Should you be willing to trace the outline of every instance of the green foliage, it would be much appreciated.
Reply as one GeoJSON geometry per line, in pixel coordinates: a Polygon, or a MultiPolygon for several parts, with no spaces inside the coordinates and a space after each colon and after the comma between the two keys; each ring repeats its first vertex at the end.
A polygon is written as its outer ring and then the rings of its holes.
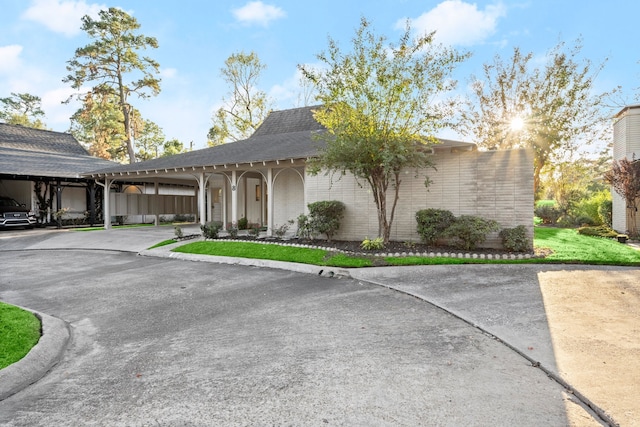
{"type": "Polygon", "coordinates": [[[180,226],[175,226],[174,229],[174,233],[176,237],[176,238],[180,239],[180,238],[184,237],[183,231],[180,226]]]}
{"type": "Polygon", "coordinates": [[[487,235],[491,232],[498,231],[499,227],[497,222],[493,220],[489,220],[474,216],[468,215],[461,215],[445,230],[444,234],[446,237],[453,238],[453,245],[461,249],[468,250],[475,249],[478,245],[486,240],[487,235]]]}
{"type": "Polygon", "coordinates": [[[240,230],[246,230],[248,227],[248,219],[245,217],[243,217],[238,220],[238,227],[236,227],[240,230]]]}
{"type": "Polygon", "coordinates": [[[82,29],[93,42],[83,47],[76,49],[74,57],[68,62],[67,69],[70,73],[63,81],[70,84],[75,89],[85,89],[88,83],[94,84],[89,93],[96,95],[104,101],[115,102],[122,114],[121,133],[130,164],[135,162],[135,151],[131,137],[133,128],[133,108],[129,101],[129,96],[135,93],[138,97],[145,98],[151,95],[157,95],[160,91],[160,79],[154,76],[159,73],[159,64],[148,57],[139,55],[137,51],[159,47],[156,38],[135,34],[140,27],[136,19],[121,9],[115,7],[111,7],[106,10],[101,10],[97,20],[86,14],[82,19],[82,29]],[[127,81],[127,76],[132,79],[127,81]]]}
{"type": "Polygon", "coordinates": [[[590,226],[582,227],[578,228],[577,232],[582,235],[589,236],[608,238],[614,238],[618,236],[618,233],[613,230],[609,227],[605,225],[601,225],[597,226],[590,226]]]}
{"type": "Polygon", "coordinates": [[[444,232],[449,226],[455,222],[455,216],[450,211],[430,208],[416,212],[417,230],[423,241],[427,244],[431,245],[435,243],[438,238],[442,237],[444,232]]]}
{"type": "Polygon", "coordinates": [[[514,252],[525,252],[531,250],[532,246],[526,234],[526,230],[525,226],[521,225],[514,228],[506,228],[501,230],[499,234],[500,238],[502,239],[502,243],[505,249],[514,252]]]}
{"type": "Polygon", "coordinates": [[[325,234],[328,240],[330,241],[335,233],[339,230],[341,219],[343,218],[346,207],[341,201],[319,201],[308,204],[309,214],[309,226],[316,234],[325,234]]]}
{"type": "Polygon", "coordinates": [[[135,145],[137,150],[136,157],[139,161],[143,161],[157,158],[161,155],[162,148],[165,142],[165,136],[161,127],[149,120],[140,120],[141,124],[135,123],[135,145]]]}
{"type": "Polygon", "coordinates": [[[598,208],[598,215],[600,219],[601,223],[609,227],[612,227],[612,214],[613,216],[612,207],[612,200],[609,199],[602,202],[598,208]]]}
{"type": "Polygon", "coordinates": [[[211,222],[200,226],[202,232],[205,239],[217,239],[221,228],[220,224],[216,222],[211,222]]]}
{"type": "Polygon", "coordinates": [[[160,242],[148,248],[151,249],[152,249],[169,245],[179,242],[175,239],[169,239],[160,242]]]}
{"type": "Polygon", "coordinates": [[[308,239],[314,237],[313,230],[312,231],[310,220],[308,216],[304,214],[300,214],[297,219],[297,236],[308,239]]]}
{"type": "Polygon", "coordinates": [[[228,228],[227,231],[230,237],[234,239],[237,238],[238,234],[238,230],[239,231],[237,227],[232,226],[228,228]]]}
{"type": "Polygon", "coordinates": [[[259,227],[254,226],[249,229],[249,235],[257,238],[260,234],[261,228],[259,227]]]}
{"type": "Polygon", "coordinates": [[[45,129],[46,125],[42,121],[45,115],[44,111],[41,108],[41,98],[37,96],[26,93],[16,93],[12,92],[10,97],[0,98],[0,121],[10,124],[39,129],[45,129]]]}
{"type": "Polygon", "coordinates": [[[231,55],[225,62],[225,68],[221,69],[221,75],[231,89],[227,99],[223,99],[224,106],[218,109],[212,118],[213,124],[208,133],[209,145],[213,146],[248,138],[260,125],[269,112],[270,106],[266,93],[257,89],[260,74],[266,67],[255,52],[246,53],[240,52],[231,55]]]}
{"type": "Polygon", "coordinates": [[[384,240],[382,237],[378,237],[374,239],[365,238],[365,239],[361,242],[360,247],[365,250],[379,250],[383,249],[385,245],[384,240]]]}
{"type": "Polygon", "coordinates": [[[544,204],[537,206],[534,210],[534,215],[542,219],[543,224],[555,225],[558,220],[562,214],[560,210],[554,205],[544,204]]]}
{"type": "Polygon", "coordinates": [[[281,238],[283,238],[290,227],[294,222],[293,220],[290,220],[286,223],[281,225],[281,226],[276,227],[275,226],[273,231],[276,237],[281,238]]]}
{"type": "Polygon", "coordinates": [[[601,206],[606,203],[611,201],[611,196],[609,191],[601,191],[592,194],[577,202],[574,209],[574,213],[578,218],[582,218],[581,224],[600,225],[605,223],[599,212],[601,206]],[[583,220],[586,216],[590,219],[587,221],[583,220]]]}
{"type": "Polygon", "coordinates": [[[0,303],[0,370],[22,359],[39,341],[41,328],[41,322],[34,314],[17,307],[1,302],[0,303]]]}
{"type": "Polygon", "coordinates": [[[379,236],[388,242],[398,199],[402,170],[409,168],[420,170],[433,166],[433,158],[424,147],[437,142],[436,133],[446,126],[455,112],[455,103],[447,100],[437,101],[456,86],[451,76],[453,69],[468,56],[433,43],[434,33],[413,37],[409,25],[397,44],[387,44],[386,38],[375,34],[369,21],[363,18],[354,38],[350,51],[343,51],[335,40],[329,38],[328,51],[316,55],[323,66],[315,68],[299,65],[302,75],[315,85],[321,105],[315,112],[315,119],[329,131],[318,135],[326,141],[326,148],[310,163],[312,174],[324,169],[353,174],[357,179],[367,183],[371,189],[378,213],[379,236]],[[393,199],[388,200],[387,192],[394,189],[393,199]]]}
{"type": "Polygon", "coordinates": [[[473,100],[469,101],[467,110],[463,111],[462,132],[482,147],[490,149],[507,149],[525,147],[534,149],[534,191],[537,195],[540,185],[540,176],[543,169],[564,151],[574,150],[578,143],[582,144],[609,139],[601,135],[609,117],[604,107],[611,93],[595,93],[595,78],[605,63],[594,66],[589,60],[580,60],[581,40],[567,49],[562,41],[548,52],[545,63],[540,68],[533,53],[523,54],[518,47],[514,47],[513,56],[505,61],[497,55],[493,62],[484,65],[483,79],[475,78],[471,84],[473,100]],[[514,129],[511,125],[514,118],[519,118],[525,125],[520,129],[514,129]]]}
{"type": "Polygon", "coordinates": [[[165,141],[162,146],[162,153],[159,157],[166,157],[186,152],[187,150],[182,142],[175,138],[165,141]]]}

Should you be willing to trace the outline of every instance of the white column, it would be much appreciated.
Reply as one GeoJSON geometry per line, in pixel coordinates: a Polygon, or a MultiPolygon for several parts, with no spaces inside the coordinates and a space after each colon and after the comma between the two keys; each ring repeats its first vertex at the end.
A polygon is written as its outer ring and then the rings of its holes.
{"type": "Polygon", "coordinates": [[[274,208],[273,210],[274,204],[273,181],[273,169],[269,166],[267,173],[267,188],[266,192],[267,196],[267,236],[273,236],[274,218],[274,208]]]}
{"type": "Polygon", "coordinates": [[[206,205],[207,214],[206,212],[207,218],[207,222],[209,222],[213,221],[213,213],[212,209],[213,199],[213,193],[212,188],[210,183],[207,189],[207,207],[206,205]]]}
{"type": "Polygon", "coordinates": [[[231,185],[231,221],[233,225],[237,227],[237,223],[238,219],[237,214],[238,194],[237,181],[237,175],[236,170],[232,170],[231,185]]]}
{"type": "Polygon", "coordinates": [[[158,199],[159,191],[159,184],[157,179],[155,179],[154,182],[154,196],[152,199],[152,210],[153,208],[155,226],[158,227],[159,225],[159,197],[158,199]]]}
{"type": "Polygon", "coordinates": [[[198,197],[199,210],[200,224],[205,226],[206,221],[206,217],[205,194],[205,187],[206,185],[204,172],[201,172],[198,178],[199,190],[199,199],[198,197]]]}
{"type": "Polygon", "coordinates": [[[223,181],[221,205],[222,213],[221,219],[223,224],[222,225],[223,229],[227,228],[228,219],[227,204],[227,187],[226,174],[225,177],[223,181]]]}
{"type": "Polygon", "coordinates": [[[105,177],[105,184],[103,194],[103,214],[104,226],[105,230],[111,229],[110,200],[110,187],[112,182],[113,181],[105,177]]]}

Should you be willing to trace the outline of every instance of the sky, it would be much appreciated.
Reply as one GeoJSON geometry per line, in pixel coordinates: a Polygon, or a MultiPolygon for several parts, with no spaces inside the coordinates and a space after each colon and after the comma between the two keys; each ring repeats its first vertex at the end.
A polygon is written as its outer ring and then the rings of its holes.
{"type": "MultiPolygon", "coordinates": [[[[96,17],[99,10],[116,6],[135,17],[141,27],[139,33],[157,38],[160,47],[143,52],[160,63],[161,94],[147,99],[132,98],[131,102],[144,116],[160,126],[168,139],[175,138],[196,149],[205,147],[212,115],[230,91],[219,73],[225,61],[233,53],[254,51],[267,67],[260,77],[259,88],[268,94],[276,110],[299,107],[298,64],[318,65],[317,55],[326,50],[329,36],[347,50],[362,16],[371,21],[377,34],[386,36],[392,42],[398,41],[407,19],[416,33],[436,31],[436,41],[473,55],[455,70],[459,94],[465,95],[471,76],[482,76],[482,64],[492,62],[496,55],[509,59],[515,47],[530,53],[543,65],[546,53],[561,41],[571,44],[579,38],[583,39],[581,57],[597,64],[608,61],[596,79],[596,91],[608,91],[620,85],[621,91],[615,102],[620,106],[637,103],[640,83],[640,51],[637,47],[637,18],[640,14],[640,2],[629,0],[505,0],[501,1],[429,0],[314,0],[184,0],[180,1],[150,0],[93,1],[89,0],[0,0],[0,97],[8,97],[12,93],[28,93],[41,97],[47,128],[65,133],[70,127],[69,117],[81,106],[77,102],[61,103],[76,91],[61,80],[68,74],[66,66],[76,50],[92,42],[81,30],[81,17],[85,15],[96,17]]],[[[449,130],[439,137],[462,138],[449,130]]]]}

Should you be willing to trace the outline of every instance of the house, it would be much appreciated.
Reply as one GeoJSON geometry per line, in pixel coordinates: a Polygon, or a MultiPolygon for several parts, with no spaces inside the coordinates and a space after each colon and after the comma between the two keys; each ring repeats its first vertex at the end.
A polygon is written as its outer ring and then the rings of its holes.
{"type": "MultiPolygon", "coordinates": [[[[366,185],[360,186],[353,176],[327,173],[311,175],[306,165],[308,159],[317,155],[323,143],[313,135],[325,130],[313,117],[313,106],[272,112],[249,139],[130,165],[120,165],[83,174],[88,178],[97,180],[108,188],[124,181],[134,181],[156,186],[161,182],[172,182],[193,185],[199,222],[220,221],[226,226],[237,223],[239,219],[246,218],[250,224],[266,225],[269,232],[306,212],[307,204],[322,200],[340,200],[346,205],[345,217],[335,240],[360,240],[378,235],[376,207],[366,185]]],[[[496,220],[504,229],[524,225],[531,241],[533,237],[533,152],[527,149],[483,152],[477,150],[475,144],[445,140],[431,148],[438,170],[405,171],[391,237],[398,241],[418,241],[415,214],[419,209],[432,208],[448,209],[456,215],[468,214],[496,220]],[[427,174],[433,183],[426,189],[424,183],[427,174]]],[[[156,194],[115,194],[105,197],[104,205],[111,215],[157,215],[168,205],[176,210],[192,208],[189,201],[163,197],[156,190],[156,194]]],[[[497,233],[485,242],[490,246],[500,246],[497,233]]]]}
{"type": "Polygon", "coordinates": [[[82,176],[83,172],[114,166],[113,162],[93,157],[85,150],[71,134],[0,123],[0,195],[11,197],[36,212],[39,212],[39,205],[43,205],[41,221],[46,222],[51,221],[53,214],[62,209],[68,210],[67,215],[71,216],[84,217],[87,213],[92,222],[97,222],[101,208],[102,194],[94,179],[82,176]]]}
{"type": "MultiPolygon", "coordinates": [[[[625,107],[614,116],[613,135],[613,160],[617,161],[624,158],[631,160],[636,159],[640,159],[640,105],[631,105],[625,107]]],[[[625,199],[616,192],[612,190],[612,228],[621,233],[626,233],[634,228],[631,223],[632,219],[625,199]]],[[[636,215],[636,229],[640,229],[640,215],[636,215]]]]}

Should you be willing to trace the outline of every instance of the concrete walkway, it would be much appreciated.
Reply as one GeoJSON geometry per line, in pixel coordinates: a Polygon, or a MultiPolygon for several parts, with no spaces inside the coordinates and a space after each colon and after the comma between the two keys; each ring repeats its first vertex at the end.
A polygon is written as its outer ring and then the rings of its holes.
{"type": "MultiPolygon", "coordinates": [[[[459,265],[453,266],[395,267],[331,270],[332,275],[351,278],[364,284],[371,283],[417,297],[429,304],[466,322],[471,327],[499,342],[504,352],[514,354],[536,371],[552,378],[562,388],[567,389],[565,408],[568,425],[640,425],[640,408],[637,397],[640,392],[640,324],[640,269],[610,267],[517,265],[459,265]],[[584,403],[593,411],[590,415],[581,408],[584,403]]],[[[54,232],[35,234],[24,233],[19,236],[0,234],[0,251],[103,250],[139,253],[148,256],[259,266],[319,275],[321,269],[315,266],[213,257],[202,257],[171,253],[167,247],[146,251],[154,243],[174,237],[173,227],[159,227],[87,232],[54,232]]],[[[39,371],[41,376],[61,358],[60,343],[66,343],[64,322],[51,322],[51,335],[58,335],[57,348],[50,346],[44,338],[33,352],[50,356],[44,363],[41,355],[35,358],[39,367],[30,368],[34,360],[27,358],[10,368],[0,371],[0,401],[34,381],[33,377],[24,382],[24,371],[39,371]]],[[[185,234],[196,233],[198,229],[185,227],[185,234]]]]}

